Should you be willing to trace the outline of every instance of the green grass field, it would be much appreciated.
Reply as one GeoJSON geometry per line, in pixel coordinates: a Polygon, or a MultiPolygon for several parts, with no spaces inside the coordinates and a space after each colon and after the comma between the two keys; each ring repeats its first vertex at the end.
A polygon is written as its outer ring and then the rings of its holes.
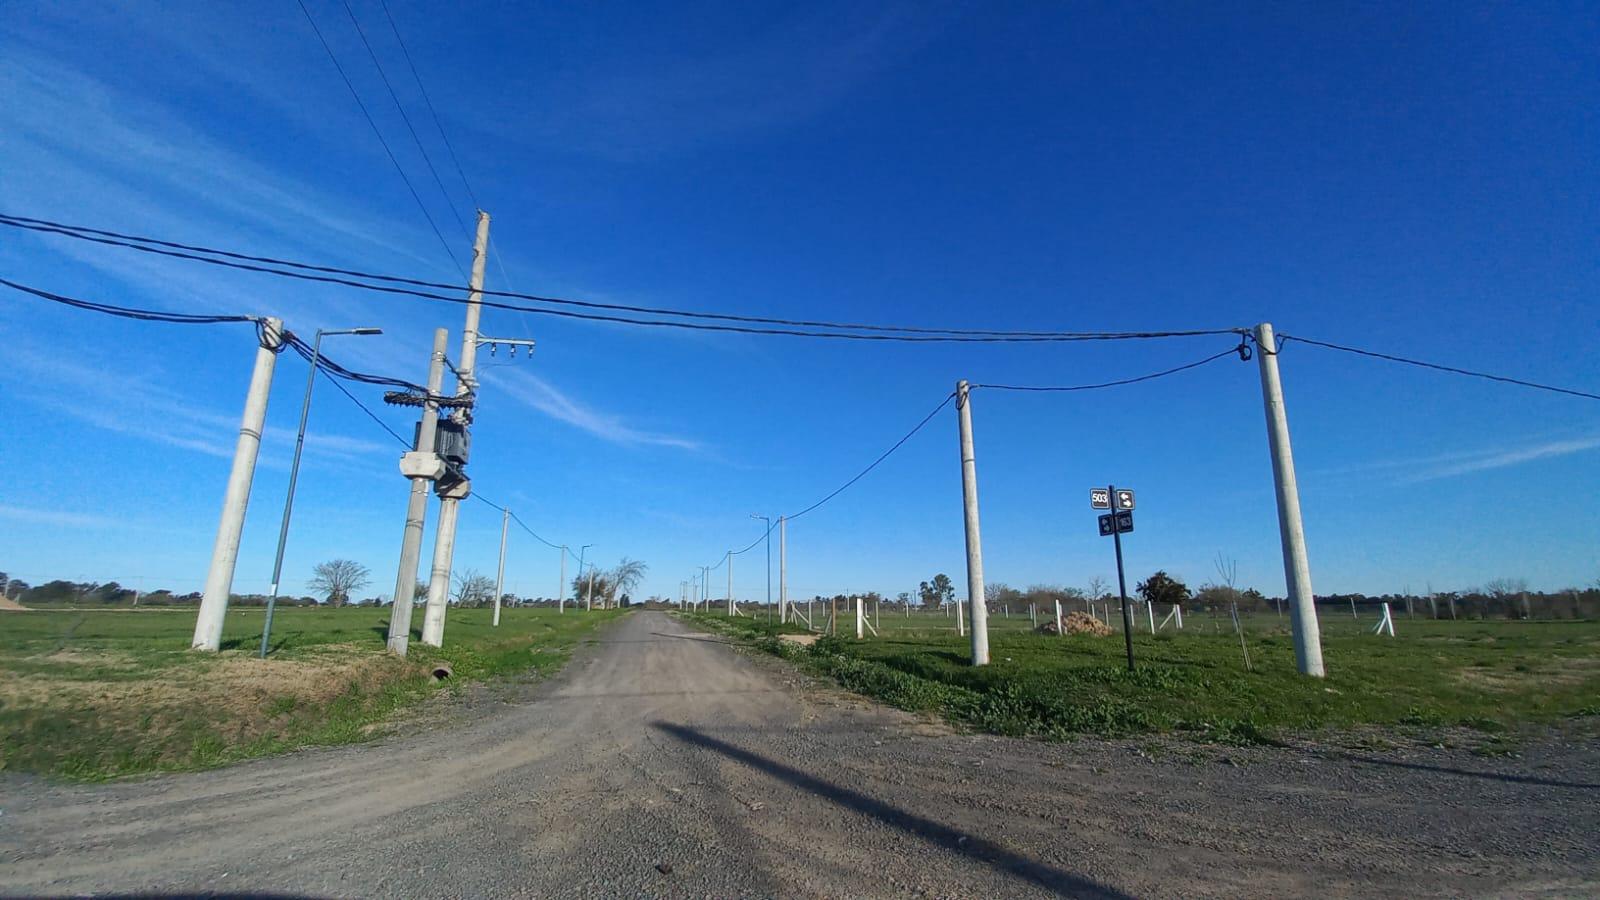
{"type": "Polygon", "coordinates": [[[1509,748],[1521,726],[1600,714],[1600,621],[1436,621],[1396,616],[1396,638],[1369,634],[1375,620],[1370,613],[1357,620],[1322,611],[1326,680],[1298,676],[1287,620],[1269,614],[1246,620],[1252,670],[1246,672],[1239,640],[1227,619],[1191,614],[1181,632],[1170,626],[1151,636],[1147,620],[1136,620],[1134,642],[1137,670],[1127,672],[1122,635],[1057,637],[1032,633],[1027,615],[990,618],[991,666],[969,667],[969,640],[955,635],[953,620],[937,614],[889,615],[885,609],[879,620],[883,637],[854,640],[854,615],[840,614],[840,637],[825,637],[809,650],[778,643],[776,633],[803,629],[710,613],[691,619],[792,659],[852,690],[909,710],[938,712],[958,724],[994,733],[1062,739],[1075,734],[1118,735],[1171,732],[1230,742],[1268,742],[1289,734],[1373,726],[1402,730],[1462,726],[1475,731],[1485,751],[1509,748]]]}
{"type": "Polygon", "coordinates": [[[539,609],[506,609],[496,629],[488,609],[451,609],[443,649],[426,647],[413,638],[407,660],[384,653],[389,610],[368,608],[284,608],[275,614],[272,656],[266,661],[255,658],[265,611],[258,608],[232,609],[227,616],[221,653],[205,654],[189,651],[196,612],[192,609],[0,612],[0,768],[88,780],[155,771],[203,768],[307,745],[349,743],[379,735],[396,713],[440,690],[428,673],[437,662],[447,662],[455,672],[447,687],[512,674],[549,674],[565,663],[574,647],[619,612],[565,613],[539,609]]]}

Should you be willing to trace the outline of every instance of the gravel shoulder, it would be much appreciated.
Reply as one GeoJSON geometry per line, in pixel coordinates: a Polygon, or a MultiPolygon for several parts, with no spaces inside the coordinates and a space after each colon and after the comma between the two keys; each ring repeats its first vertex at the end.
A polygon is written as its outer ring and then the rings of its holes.
{"type": "Polygon", "coordinates": [[[637,613],[618,622],[578,652],[560,676],[537,685],[479,693],[418,727],[367,745],[305,751],[214,771],[87,787],[0,773],[0,895],[80,895],[88,893],[269,893],[305,896],[963,896],[1214,897],[1247,895],[1570,896],[1600,894],[1600,746],[1587,737],[1553,738],[1503,760],[1428,748],[1365,752],[1306,747],[1245,749],[1091,740],[1053,744],[965,734],[820,687],[776,660],[756,660],[661,613],[637,613]]]}

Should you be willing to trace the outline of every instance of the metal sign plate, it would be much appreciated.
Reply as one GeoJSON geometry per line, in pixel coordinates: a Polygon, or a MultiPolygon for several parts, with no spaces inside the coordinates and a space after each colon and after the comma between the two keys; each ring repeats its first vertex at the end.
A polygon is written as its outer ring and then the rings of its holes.
{"type": "Polygon", "coordinates": [[[1118,511],[1113,513],[1101,514],[1098,518],[1098,524],[1101,536],[1111,536],[1114,532],[1127,533],[1134,531],[1133,518],[1131,511],[1118,511]]]}
{"type": "Polygon", "coordinates": [[[1116,504],[1115,508],[1121,510],[1131,510],[1135,508],[1135,495],[1133,490],[1117,489],[1115,498],[1116,504]]]}
{"type": "Polygon", "coordinates": [[[1109,509],[1111,505],[1110,500],[1110,496],[1108,490],[1103,488],[1090,489],[1090,494],[1091,508],[1096,509],[1109,509]]]}

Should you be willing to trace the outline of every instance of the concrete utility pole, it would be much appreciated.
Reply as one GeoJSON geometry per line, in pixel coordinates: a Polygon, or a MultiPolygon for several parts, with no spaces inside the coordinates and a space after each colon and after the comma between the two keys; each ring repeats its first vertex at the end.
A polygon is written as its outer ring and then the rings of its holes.
{"type": "Polygon", "coordinates": [[[766,528],[764,536],[766,560],[766,610],[769,617],[772,602],[771,589],[771,569],[770,536],[772,525],[770,517],[751,513],[750,517],[764,521],[766,528]]]}
{"type": "Polygon", "coordinates": [[[969,386],[967,381],[959,380],[956,389],[956,398],[958,407],[968,582],[968,598],[971,616],[971,641],[972,665],[977,666],[989,664],[989,652],[987,626],[987,612],[985,607],[975,457],[973,446],[969,386]]]}
{"type": "MultiPolygon", "coordinates": [[[[470,481],[463,476],[459,481],[435,483],[441,499],[440,516],[422,638],[423,643],[433,646],[442,646],[453,562],[453,553],[460,502],[470,496],[470,481]]],[[[479,209],[469,284],[469,292],[462,338],[461,363],[457,371],[457,397],[466,397],[476,390],[474,371],[478,340],[490,220],[487,213],[479,209]]],[[[455,415],[464,426],[472,422],[470,410],[463,409],[455,415]]]]}
{"type": "Polygon", "coordinates": [[[778,520],[780,535],[780,582],[779,589],[780,625],[788,622],[788,605],[786,587],[786,516],[780,516],[778,520]]]}
{"type": "Polygon", "coordinates": [[[728,569],[727,574],[727,594],[726,603],[728,616],[734,615],[734,610],[732,593],[733,567],[733,553],[730,548],[726,557],[728,569]]]}
{"type": "Polygon", "coordinates": [[[593,590],[595,573],[597,566],[590,564],[586,588],[586,611],[592,611],[593,590]]]}
{"type": "Polygon", "coordinates": [[[856,620],[855,625],[856,639],[860,640],[864,638],[864,615],[863,600],[861,596],[857,595],[855,599],[855,616],[856,620]]]}
{"type": "Polygon", "coordinates": [[[1283,556],[1297,664],[1300,673],[1317,677],[1325,677],[1320,638],[1320,630],[1315,607],[1289,432],[1278,367],[1278,349],[1271,323],[1260,323],[1254,330],[1274,477],[1283,556]]]}
{"type": "Polygon", "coordinates": [[[387,644],[388,651],[403,657],[407,654],[414,603],[417,569],[419,564],[429,486],[429,482],[444,474],[444,463],[434,451],[438,416],[437,398],[442,385],[448,330],[441,328],[435,331],[422,415],[415,449],[402,455],[400,468],[411,484],[396,585],[393,598],[387,644]]]}
{"type": "Polygon", "coordinates": [[[502,530],[494,600],[492,625],[496,627],[500,624],[501,602],[507,537],[510,514],[509,508],[503,508],[502,530]]]}
{"type": "Polygon", "coordinates": [[[283,345],[283,324],[281,319],[270,317],[261,321],[260,339],[249,385],[234,458],[227,485],[212,557],[198,614],[192,644],[193,649],[214,652],[220,650],[220,640],[229,601],[243,527],[269,399],[272,376],[277,356],[283,345]]]}
{"type": "Polygon", "coordinates": [[[1054,602],[1055,612],[1055,623],[1057,636],[1064,636],[1062,609],[1060,601],[1058,597],[1054,602]]]}
{"type": "Polygon", "coordinates": [[[568,549],[567,545],[561,545],[560,568],[558,598],[558,614],[564,614],[564,603],[566,586],[565,579],[565,568],[568,549]]]}

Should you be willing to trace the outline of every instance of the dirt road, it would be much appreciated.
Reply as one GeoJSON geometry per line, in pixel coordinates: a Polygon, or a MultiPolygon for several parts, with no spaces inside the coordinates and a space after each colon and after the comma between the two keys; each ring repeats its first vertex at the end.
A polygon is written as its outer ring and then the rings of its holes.
{"type": "Polygon", "coordinates": [[[1176,743],[1082,741],[1055,745],[954,733],[811,685],[773,660],[750,658],[657,612],[630,615],[581,652],[561,676],[512,700],[483,701],[455,712],[455,722],[362,746],[305,752],[216,771],[101,786],[64,786],[0,775],[0,895],[111,893],[220,893],[313,896],[997,896],[1576,895],[1600,893],[1600,749],[1587,742],[1545,744],[1516,761],[1492,761],[1438,751],[1377,755],[1202,748],[1176,743]]]}

